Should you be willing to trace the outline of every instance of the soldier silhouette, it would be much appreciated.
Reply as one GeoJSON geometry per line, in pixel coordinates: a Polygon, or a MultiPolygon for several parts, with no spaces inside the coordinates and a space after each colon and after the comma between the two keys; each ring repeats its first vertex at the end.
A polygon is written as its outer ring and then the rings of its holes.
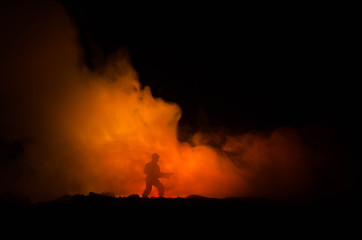
{"type": "Polygon", "coordinates": [[[155,154],[152,154],[152,160],[145,165],[144,172],[147,175],[145,179],[146,181],[146,188],[143,193],[142,196],[143,198],[147,198],[150,193],[152,189],[152,186],[155,186],[158,190],[159,197],[163,197],[164,195],[164,187],[162,183],[160,182],[159,178],[168,178],[172,174],[168,173],[162,173],[158,164],[159,156],[157,153],[153,153],[155,154]]]}

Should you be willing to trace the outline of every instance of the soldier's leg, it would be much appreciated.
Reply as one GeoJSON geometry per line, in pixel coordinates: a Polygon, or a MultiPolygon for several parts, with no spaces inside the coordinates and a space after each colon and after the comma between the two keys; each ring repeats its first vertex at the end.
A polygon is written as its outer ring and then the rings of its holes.
{"type": "Polygon", "coordinates": [[[159,197],[163,197],[164,195],[164,187],[162,183],[157,179],[158,180],[154,182],[154,185],[158,190],[159,197]]]}
{"type": "Polygon", "coordinates": [[[151,181],[147,181],[146,179],[146,187],[142,195],[143,198],[148,198],[148,196],[150,193],[152,189],[152,185],[153,185],[151,181]]]}

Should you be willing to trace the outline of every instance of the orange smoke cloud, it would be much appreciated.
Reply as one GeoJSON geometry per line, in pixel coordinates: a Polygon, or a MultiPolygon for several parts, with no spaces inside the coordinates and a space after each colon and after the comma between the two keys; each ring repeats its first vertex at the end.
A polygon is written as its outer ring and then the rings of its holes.
{"type": "MultiPolygon", "coordinates": [[[[154,98],[149,87],[141,88],[133,70],[124,60],[120,60],[116,65],[123,65],[122,69],[127,69],[121,76],[117,74],[117,69],[109,68],[105,74],[97,75],[87,72],[85,76],[86,80],[79,82],[73,95],[68,94],[63,111],[57,118],[57,129],[61,129],[62,143],[67,145],[64,149],[71,149],[75,156],[71,156],[78,162],[79,175],[74,175],[72,182],[80,182],[82,187],[77,191],[86,192],[91,191],[100,192],[109,191],[124,195],[141,192],[145,186],[143,168],[153,152],[159,152],[161,169],[166,172],[175,173],[170,180],[165,180],[166,196],[185,196],[191,193],[216,197],[230,196],[242,187],[243,181],[236,168],[231,162],[226,160],[211,147],[203,146],[192,147],[186,143],[180,143],[177,139],[177,125],[181,115],[181,111],[178,105],[154,98]],[[112,76],[112,81],[107,77],[112,76]]],[[[56,143],[53,147],[57,148],[60,144],[56,143]]]]}
{"type": "Polygon", "coordinates": [[[279,128],[272,132],[266,133],[257,132],[244,134],[237,136],[229,136],[227,141],[223,149],[227,152],[231,160],[242,170],[243,179],[246,180],[251,187],[252,195],[263,197],[286,198],[295,196],[299,196],[305,192],[310,185],[312,181],[310,166],[307,161],[310,156],[303,145],[301,139],[296,131],[290,128],[279,128]]]}
{"type": "MultiPolygon", "coordinates": [[[[7,166],[6,171],[11,174],[3,175],[2,183],[8,176],[10,183],[2,187],[2,194],[16,194],[28,196],[32,199],[49,199],[65,194],[96,192],[113,192],[118,195],[141,194],[145,186],[143,168],[155,151],[159,154],[161,171],[175,173],[170,179],[163,181],[166,191],[165,196],[173,197],[194,194],[212,197],[247,196],[263,196],[274,197],[286,195],[308,185],[308,170],[303,161],[306,153],[296,131],[289,129],[281,129],[266,135],[259,133],[249,133],[242,135],[223,135],[226,140],[218,149],[204,143],[209,136],[199,133],[193,137],[194,146],[177,140],[178,122],[181,116],[181,108],[177,105],[152,96],[150,87],[142,87],[137,79],[137,75],[124,54],[119,53],[110,59],[107,68],[101,73],[90,72],[84,64],[79,64],[81,57],[77,44],[77,35],[64,11],[56,3],[48,3],[47,6],[35,6],[35,12],[39,12],[36,19],[29,23],[36,25],[35,32],[28,30],[21,34],[27,37],[25,45],[14,43],[10,49],[10,58],[1,59],[7,67],[0,73],[4,80],[1,87],[2,136],[8,140],[27,139],[23,144],[24,153],[12,166],[7,166]]],[[[27,22],[31,16],[25,15],[17,28],[21,29],[27,22]]]]}

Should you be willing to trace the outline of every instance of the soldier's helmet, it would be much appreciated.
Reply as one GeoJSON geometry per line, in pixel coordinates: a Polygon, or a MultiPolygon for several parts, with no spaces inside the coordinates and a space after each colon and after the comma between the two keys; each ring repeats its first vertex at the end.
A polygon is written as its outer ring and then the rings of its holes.
{"type": "Polygon", "coordinates": [[[156,153],[153,153],[152,156],[153,161],[154,160],[158,160],[160,156],[156,153]]]}

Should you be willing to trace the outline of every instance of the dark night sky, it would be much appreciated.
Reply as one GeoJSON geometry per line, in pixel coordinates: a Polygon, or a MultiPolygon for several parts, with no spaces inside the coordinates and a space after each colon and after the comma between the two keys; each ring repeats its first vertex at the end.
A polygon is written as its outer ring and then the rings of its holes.
{"type": "Polygon", "coordinates": [[[333,11],[327,6],[262,6],[216,5],[164,6],[148,8],[132,7],[117,3],[86,2],[80,4],[62,3],[77,23],[80,33],[80,38],[85,50],[85,59],[89,66],[97,71],[103,65],[106,56],[115,52],[121,47],[125,47],[143,85],[150,85],[153,95],[179,104],[183,112],[179,125],[179,139],[185,140],[196,131],[213,131],[224,127],[233,132],[243,132],[251,130],[271,130],[284,125],[300,129],[308,129],[309,138],[317,142],[329,141],[338,143],[354,160],[360,157],[358,137],[360,133],[358,112],[359,106],[359,94],[353,69],[355,69],[353,39],[352,18],[344,13],[333,11]]]}
{"type": "Polygon", "coordinates": [[[77,23],[81,33],[81,39],[88,65],[96,69],[103,64],[101,56],[107,56],[121,47],[127,47],[133,65],[139,74],[142,85],[150,85],[154,95],[179,104],[184,112],[180,125],[190,127],[194,130],[207,127],[226,126],[234,130],[259,129],[270,129],[281,126],[303,127],[308,126],[319,126],[336,128],[340,131],[341,126],[354,124],[355,112],[357,105],[357,90],[353,85],[354,79],[350,70],[353,64],[350,58],[350,45],[346,44],[351,33],[339,14],[328,14],[328,10],[315,6],[309,12],[305,9],[292,7],[287,11],[275,6],[271,10],[267,7],[233,6],[169,6],[165,9],[155,7],[142,9],[128,6],[118,3],[65,3],[64,5],[77,23]]]}
{"type": "Polygon", "coordinates": [[[328,6],[264,6],[198,5],[130,6],[118,1],[74,1],[58,0],[64,7],[71,18],[79,33],[79,40],[83,53],[84,60],[92,71],[101,71],[106,64],[107,57],[115,53],[121,48],[127,49],[132,64],[139,75],[139,80],[143,86],[150,85],[153,95],[178,104],[182,110],[182,117],[179,124],[179,138],[184,141],[197,131],[210,132],[223,128],[231,132],[243,133],[250,130],[271,130],[286,126],[306,131],[310,140],[316,132],[315,141],[330,138],[346,152],[353,166],[360,166],[359,155],[360,117],[359,90],[353,69],[356,69],[355,50],[353,44],[355,34],[350,23],[350,18],[341,12],[331,11],[328,6]]]}

